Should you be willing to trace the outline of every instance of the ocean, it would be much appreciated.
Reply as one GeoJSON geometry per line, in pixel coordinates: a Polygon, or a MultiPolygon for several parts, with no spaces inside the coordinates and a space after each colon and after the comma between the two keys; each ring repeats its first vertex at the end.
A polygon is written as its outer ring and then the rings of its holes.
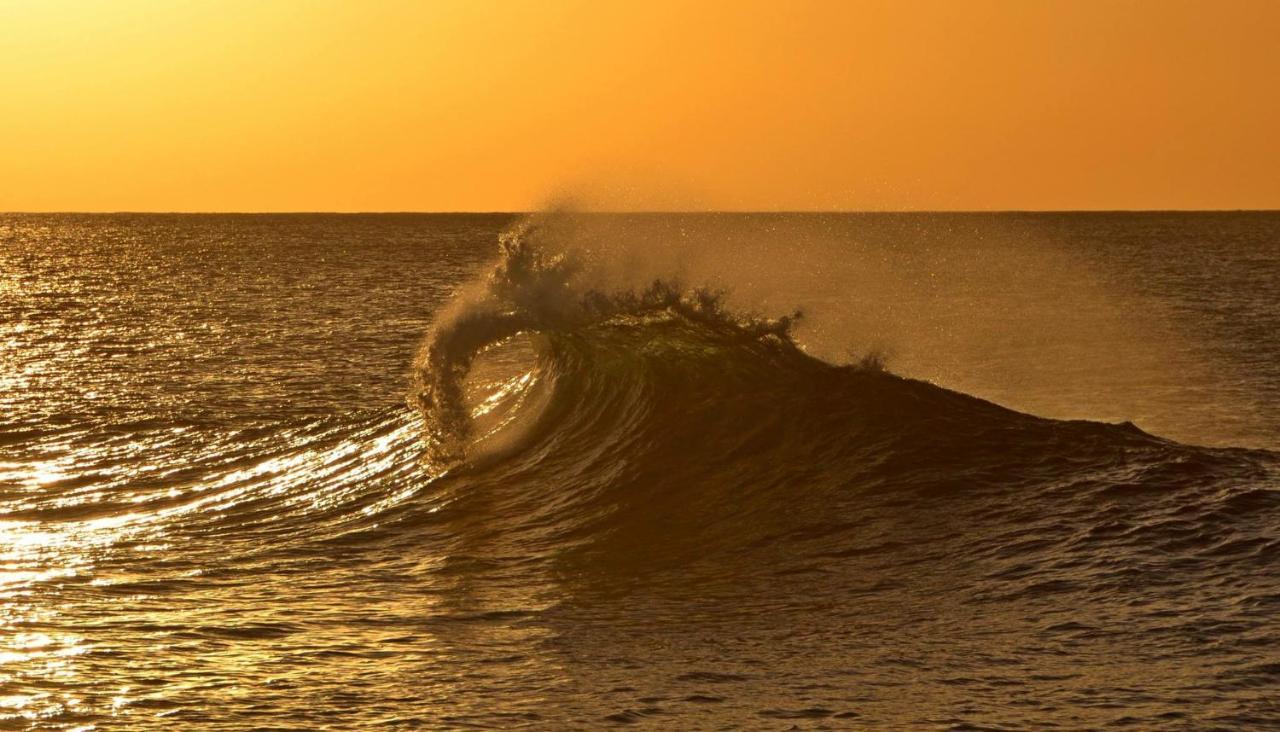
{"type": "Polygon", "coordinates": [[[1280,728],[1280,213],[552,214],[269,215],[3,214],[0,230],[0,728],[31,729],[951,729],[1233,729],[1280,728]]]}

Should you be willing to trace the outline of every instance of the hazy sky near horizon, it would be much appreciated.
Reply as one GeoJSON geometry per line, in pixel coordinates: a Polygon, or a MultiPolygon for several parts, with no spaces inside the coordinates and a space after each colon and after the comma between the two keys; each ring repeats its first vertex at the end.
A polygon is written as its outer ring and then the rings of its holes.
{"type": "Polygon", "coordinates": [[[0,210],[296,211],[301,210],[527,210],[567,196],[607,208],[748,209],[989,209],[1280,208],[1280,2],[1056,2],[969,0],[961,2],[381,2],[238,0],[207,2],[0,0],[0,210]]]}

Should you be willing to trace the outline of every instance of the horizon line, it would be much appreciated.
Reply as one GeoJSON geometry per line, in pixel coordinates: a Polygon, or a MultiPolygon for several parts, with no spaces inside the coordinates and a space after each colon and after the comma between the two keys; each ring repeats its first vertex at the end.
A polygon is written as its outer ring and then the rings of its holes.
{"type": "MultiPolygon", "coordinates": [[[[1279,208],[1091,208],[1069,209],[1032,209],[1028,208],[990,209],[656,209],[634,210],[569,210],[575,214],[629,215],[762,214],[788,215],[855,214],[1044,214],[1067,213],[1280,213],[1279,208]]],[[[543,210],[349,210],[120,210],[16,210],[0,211],[0,216],[19,215],[284,215],[493,215],[526,215],[554,212],[543,210]]]]}

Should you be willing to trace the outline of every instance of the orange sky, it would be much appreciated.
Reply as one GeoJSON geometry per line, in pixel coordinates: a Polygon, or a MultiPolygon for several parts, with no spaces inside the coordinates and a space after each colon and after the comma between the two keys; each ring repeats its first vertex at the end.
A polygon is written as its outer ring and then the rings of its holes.
{"type": "Polygon", "coordinates": [[[0,0],[0,210],[521,210],[539,207],[555,196],[582,193],[611,208],[890,209],[1280,208],[1280,2],[973,1],[903,2],[417,2],[228,0],[179,2],[0,0]]]}

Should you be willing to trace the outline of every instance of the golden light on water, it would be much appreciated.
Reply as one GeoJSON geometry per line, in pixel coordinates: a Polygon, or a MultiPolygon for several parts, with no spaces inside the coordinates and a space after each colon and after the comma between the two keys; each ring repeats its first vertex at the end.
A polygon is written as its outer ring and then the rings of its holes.
{"type": "MultiPolygon", "coordinates": [[[[233,509],[247,501],[281,500],[269,521],[286,521],[285,514],[320,515],[359,498],[359,481],[350,476],[371,477],[392,469],[405,459],[404,449],[415,446],[420,426],[409,420],[397,425],[377,425],[321,450],[298,450],[287,456],[269,457],[197,484],[134,496],[136,503],[153,502],[162,497],[169,504],[82,520],[0,520],[0,689],[8,681],[34,690],[57,684],[70,688],[76,686],[77,658],[97,647],[110,647],[111,638],[23,630],[56,625],[63,610],[38,603],[42,585],[71,583],[107,591],[120,603],[137,602],[139,607],[151,605],[156,596],[145,588],[154,578],[117,569],[104,574],[97,566],[119,543],[128,542],[131,551],[159,557],[174,552],[172,533],[186,515],[210,516],[233,509]],[[117,587],[138,583],[138,594],[118,595],[117,587]]],[[[76,715],[84,700],[41,690],[0,696],[0,718],[34,721],[76,715]]],[[[83,450],[55,461],[6,465],[8,483],[35,491],[68,478],[75,470],[58,467],[91,462],[94,455],[83,450]]],[[[364,507],[362,514],[373,518],[418,494],[429,481],[414,483],[364,507]]],[[[136,612],[136,622],[162,624],[192,617],[183,609],[136,612]]],[[[106,702],[111,715],[125,715],[136,700],[134,690],[125,686],[106,702]]],[[[263,661],[251,654],[221,659],[223,671],[263,661]]],[[[76,496],[72,501],[48,504],[57,509],[75,508],[78,503],[102,498],[92,494],[76,496]]],[[[202,568],[180,573],[178,579],[201,576],[202,568]]],[[[117,478],[128,481],[128,471],[117,478]]]]}

